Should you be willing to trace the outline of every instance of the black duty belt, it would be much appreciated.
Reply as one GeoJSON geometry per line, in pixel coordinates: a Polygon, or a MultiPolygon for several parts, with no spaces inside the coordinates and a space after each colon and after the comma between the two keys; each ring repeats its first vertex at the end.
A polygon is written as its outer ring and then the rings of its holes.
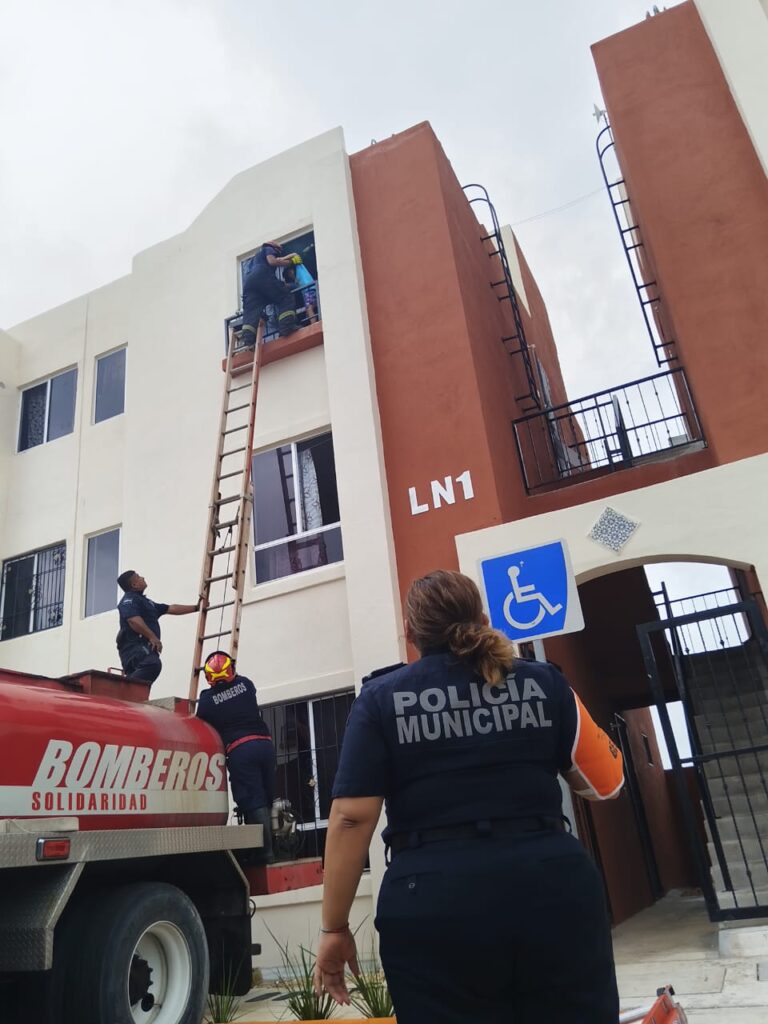
{"type": "Polygon", "coordinates": [[[565,832],[565,824],[563,819],[544,816],[535,816],[522,818],[487,820],[451,826],[432,828],[394,834],[387,841],[388,850],[395,854],[407,849],[417,848],[425,844],[454,840],[476,839],[545,831],[565,832]]]}

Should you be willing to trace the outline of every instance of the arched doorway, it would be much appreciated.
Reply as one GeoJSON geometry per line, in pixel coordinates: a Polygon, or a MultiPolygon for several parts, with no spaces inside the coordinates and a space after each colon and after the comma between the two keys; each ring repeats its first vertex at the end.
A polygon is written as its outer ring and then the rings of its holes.
{"type": "Polygon", "coordinates": [[[724,566],[722,585],[696,592],[696,572],[689,572],[690,592],[681,591],[687,573],[675,570],[674,556],[658,557],[665,569],[646,574],[643,564],[613,565],[578,582],[585,621],[584,632],[546,640],[546,656],[561,666],[603,725],[612,731],[625,756],[627,785],[620,799],[611,804],[576,807],[579,834],[601,864],[614,922],[624,920],[673,889],[701,886],[712,919],[763,917],[768,909],[768,668],[762,600],[755,575],[743,566],[724,566]],[[678,578],[674,589],[661,585],[665,570],[678,578]],[[681,715],[675,729],[675,711],[681,715]]]}

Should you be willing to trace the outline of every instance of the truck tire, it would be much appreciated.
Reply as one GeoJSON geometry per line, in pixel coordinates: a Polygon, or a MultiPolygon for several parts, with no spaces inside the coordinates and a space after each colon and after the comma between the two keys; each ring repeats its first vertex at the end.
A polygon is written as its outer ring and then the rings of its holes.
{"type": "Polygon", "coordinates": [[[204,1013],[209,977],[209,958],[204,928],[196,908],[186,894],[170,884],[149,882],[130,884],[86,902],[77,907],[55,939],[52,987],[53,1018],[60,1024],[200,1024],[204,1013]]]}

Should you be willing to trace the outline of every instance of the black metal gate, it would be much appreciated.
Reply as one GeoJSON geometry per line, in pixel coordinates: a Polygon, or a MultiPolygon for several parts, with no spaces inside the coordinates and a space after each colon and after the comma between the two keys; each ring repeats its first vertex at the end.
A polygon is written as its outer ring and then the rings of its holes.
{"type": "Polygon", "coordinates": [[[668,618],[636,627],[676,782],[685,825],[696,860],[701,885],[712,920],[768,917],[768,635],[756,602],[749,600],[674,617],[668,602],[668,618]],[[668,705],[680,700],[685,714],[685,725],[675,733],[668,705]]]}

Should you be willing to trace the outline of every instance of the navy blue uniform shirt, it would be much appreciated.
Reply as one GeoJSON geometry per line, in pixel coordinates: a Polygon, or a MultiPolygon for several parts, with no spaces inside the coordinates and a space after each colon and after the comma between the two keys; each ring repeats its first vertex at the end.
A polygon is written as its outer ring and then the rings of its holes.
{"type": "Polygon", "coordinates": [[[274,273],[276,268],[270,265],[267,261],[267,256],[279,257],[280,253],[276,247],[271,245],[265,244],[261,248],[251,259],[247,274],[267,268],[274,273]]]}
{"type": "Polygon", "coordinates": [[[551,664],[517,660],[505,682],[488,688],[470,667],[446,650],[423,656],[419,661],[365,683],[350,712],[332,796],[337,797],[384,796],[389,824],[384,835],[478,821],[535,816],[561,818],[562,804],[558,774],[570,769],[578,719],[574,695],[562,674],[551,664]]]}
{"type": "Polygon", "coordinates": [[[134,617],[141,617],[150,630],[160,639],[161,634],[159,618],[168,612],[169,605],[152,601],[143,594],[136,591],[132,591],[125,594],[118,604],[118,609],[120,620],[120,630],[117,640],[118,649],[122,649],[136,642],[144,642],[144,638],[129,626],[127,620],[134,617]]]}
{"type": "Polygon", "coordinates": [[[230,683],[219,683],[201,692],[196,715],[209,724],[219,733],[226,747],[236,740],[248,735],[269,736],[269,731],[263,718],[258,703],[256,689],[252,681],[245,676],[237,675],[230,683]]]}

